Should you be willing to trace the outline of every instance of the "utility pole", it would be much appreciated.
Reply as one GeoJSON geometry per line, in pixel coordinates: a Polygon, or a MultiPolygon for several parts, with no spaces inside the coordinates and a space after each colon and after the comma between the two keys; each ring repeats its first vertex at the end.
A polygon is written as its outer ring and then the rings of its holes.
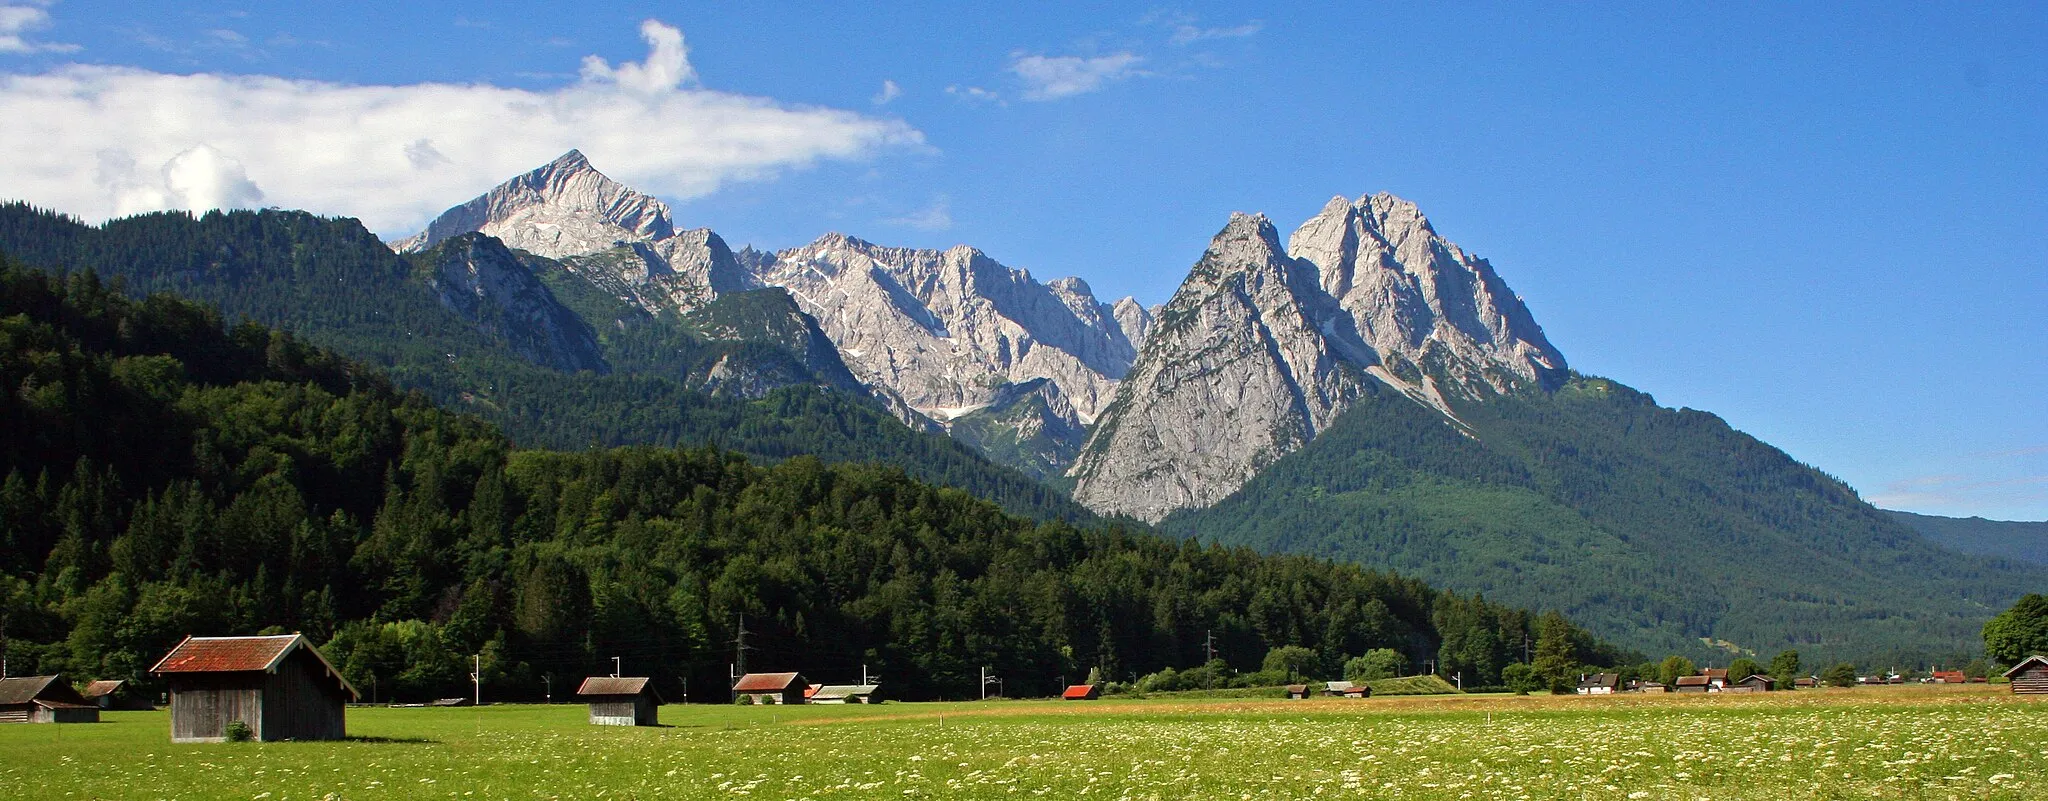
{"type": "Polygon", "coordinates": [[[1463,691],[1462,684],[1462,671],[1460,671],[1454,675],[1458,689],[1462,692],[1463,691]]]}
{"type": "Polygon", "coordinates": [[[864,662],[861,666],[861,679],[860,684],[867,687],[873,683],[870,678],[866,664],[864,662]]]}
{"type": "Polygon", "coordinates": [[[729,688],[733,688],[730,693],[729,701],[736,701],[737,697],[736,687],[739,675],[736,664],[729,663],[729,680],[728,684],[729,688]]]}
{"type": "Polygon", "coordinates": [[[988,697],[988,688],[992,683],[998,687],[998,695],[1001,695],[1002,680],[994,675],[988,667],[981,668],[981,699],[985,701],[988,697]]]}
{"type": "Polygon", "coordinates": [[[481,670],[480,653],[473,655],[473,672],[470,674],[473,682],[473,705],[477,706],[481,706],[481,670]]]}
{"type": "Polygon", "coordinates": [[[746,637],[748,633],[744,625],[744,612],[738,614],[738,624],[736,641],[736,671],[738,675],[747,675],[746,653],[752,648],[746,644],[746,637]]]}
{"type": "Polygon", "coordinates": [[[545,700],[547,704],[552,704],[552,672],[543,674],[545,690],[545,700]]]}
{"type": "Polygon", "coordinates": [[[1215,650],[1213,646],[1213,630],[1207,630],[1205,633],[1205,641],[1204,645],[1205,651],[1204,665],[1215,659],[1215,650]]]}
{"type": "Polygon", "coordinates": [[[614,662],[614,670],[612,674],[612,677],[616,678],[620,676],[622,671],[622,662],[620,657],[615,656],[612,658],[614,662]]]}

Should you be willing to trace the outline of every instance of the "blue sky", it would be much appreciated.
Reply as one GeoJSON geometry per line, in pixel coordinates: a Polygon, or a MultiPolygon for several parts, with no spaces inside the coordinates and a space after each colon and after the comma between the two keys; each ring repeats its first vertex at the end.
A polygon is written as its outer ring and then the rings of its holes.
{"type": "Polygon", "coordinates": [[[1417,201],[1445,235],[1496,264],[1574,367],[1650,391],[1664,404],[1705,409],[1852,484],[1879,504],[1941,514],[2048,518],[2048,10],[2037,4],[1571,6],[1562,12],[1483,4],[1210,4],[962,10],[944,2],[856,10],[836,5],[694,3],[218,5],[0,0],[0,113],[38,123],[0,126],[0,193],[91,217],[177,204],[275,204],[360,216],[388,236],[574,145],[613,175],[673,201],[682,224],[711,226],[736,245],[795,246],[833,229],[889,244],[941,247],[966,242],[1043,278],[1080,274],[1103,296],[1163,302],[1232,210],[1265,211],[1286,231],[1334,196],[1389,191],[1417,201]],[[649,51],[672,28],[680,49],[649,51]]]}

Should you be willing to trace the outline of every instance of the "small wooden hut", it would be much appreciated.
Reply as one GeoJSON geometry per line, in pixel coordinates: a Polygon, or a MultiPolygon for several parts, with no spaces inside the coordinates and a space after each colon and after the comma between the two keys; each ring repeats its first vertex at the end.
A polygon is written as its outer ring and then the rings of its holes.
{"type": "Polygon", "coordinates": [[[578,696],[586,699],[589,707],[589,722],[594,725],[637,726],[658,726],[658,707],[664,702],[647,677],[588,677],[577,691],[578,696]]]}
{"type": "Polygon", "coordinates": [[[149,711],[154,709],[153,703],[132,690],[128,682],[124,680],[100,680],[90,682],[83,691],[83,697],[103,710],[149,711]]]}
{"type": "Polygon", "coordinates": [[[878,688],[876,684],[864,685],[827,685],[813,686],[807,694],[807,703],[820,704],[863,704],[876,703],[874,696],[878,688]]]}
{"type": "Polygon", "coordinates": [[[226,740],[229,724],[238,721],[247,726],[251,739],[262,741],[303,740],[336,740],[345,738],[345,705],[359,698],[359,693],[302,634],[240,637],[188,637],[150,669],[169,683],[172,742],[218,742],[226,740]]]}
{"type": "Polygon", "coordinates": [[[1702,675],[1678,676],[1672,692],[1681,693],[1706,693],[1712,689],[1710,676],[1702,675]]]}
{"type": "Polygon", "coordinates": [[[98,722],[100,708],[89,701],[59,675],[0,678],[0,723],[67,723],[98,722]]]}
{"type": "Polygon", "coordinates": [[[2010,682],[2011,692],[2018,694],[2048,694],[2048,658],[2041,655],[2033,655],[2021,661],[2003,674],[2010,682]]]}
{"type": "Polygon", "coordinates": [[[1308,699],[1311,694],[1308,685],[1304,684],[1291,684],[1286,686],[1286,697],[1291,700],[1295,700],[1308,699]]]}
{"type": "Polygon", "coordinates": [[[734,695],[747,697],[755,704],[801,704],[805,702],[805,695],[810,685],[798,672],[781,673],[750,673],[742,676],[733,687],[734,695]]]}
{"type": "Polygon", "coordinates": [[[1100,696],[1100,686],[1093,684],[1081,684],[1066,687],[1062,694],[1063,700],[1097,700],[1100,696]]]}

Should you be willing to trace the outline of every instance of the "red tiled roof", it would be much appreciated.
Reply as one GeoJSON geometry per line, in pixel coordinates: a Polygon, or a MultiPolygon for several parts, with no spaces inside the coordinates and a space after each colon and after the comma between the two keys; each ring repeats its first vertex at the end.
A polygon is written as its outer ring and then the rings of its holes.
{"type": "Polygon", "coordinates": [[[1966,683],[1966,678],[1962,671],[1933,671],[1932,676],[1935,679],[1943,683],[1966,683]]]}
{"type": "Polygon", "coordinates": [[[151,668],[150,673],[270,672],[296,649],[303,648],[321,663],[327,675],[335,680],[344,691],[354,698],[360,698],[360,694],[325,657],[301,634],[235,637],[199,637],[189,636],[151,668]]]}
{"type": "Polygon", "coordinates": [[[1095,689],[1094,685],[1082,684],[1067,687],[1063,693],[1063,699],[1085,699],[1094,693],[1095,689]]]}
{"type": "Polygon", "coordinates": [[[236,672],[270,670],[300,642],[300,635],[277,635],[244,637],[189,637],[177,646],[151,669],[152,673],[236,672]]]}
{"type": "Polygon", "coordinates": [[[1712,679],[1714,678],[1727,679],[1729,673],[1728,669],[1718,668],[1706,668],[1701,670],[1699,675],[1712,679]]]}
{"type": "Polygon", "coordinates": [[[742,676],[732,689],[736,692],[745,693],[759,693],[784,692],[801,679],[800,674],[793,672],[785,673],[750,673],[742,676]]]}
{"type": "Polygon", "coordinates": [[[804,695],[807,699],[816,697],[823,688],[823,685],[810,685],[804,690],[804,695]]]}

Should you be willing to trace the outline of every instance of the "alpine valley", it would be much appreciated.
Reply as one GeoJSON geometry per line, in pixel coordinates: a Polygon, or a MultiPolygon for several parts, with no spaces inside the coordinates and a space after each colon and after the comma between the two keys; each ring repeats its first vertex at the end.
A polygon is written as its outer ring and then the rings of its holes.
{"type": "MultiPolygon", "coordinates": [[[[718,444],[766,461],[807,453],[828,461],[880,461],[1039,518],[1121,517],[1205,541],[1354,561],[1514,606],[1560,610],[1598,636],[1627,648],[1723,660],[1796,648],[1811,659],[1921,664],[1975,653],[1982,622],[2048,581],[2048,566],[1950,550],[1863,501],[1852,488],[1701,411],[1666,408],[1620,382],[1576,373],[1492,265],[1445,239],[1414,204],[1387,194],[1335,199],[1285,238],[1263,215],[1231,216],[1164,306],[1098,299],[1078,277],[1044,281],[966,245],[930,251],[883,246],[836,232],[777,252],[732,248],[712,230],[681,228],[665,203],[613,181],[576,150],[446,211],[419,233],[386,245],[356,222],[285,211],[145,215],[92,226],[19,203],[0,208],[0,250],[35,267],[99,272],[138,294],[167,290],[384,368],[398,385],[495,422],[523,446],[718,444]]],[[[1497,654],[1503,643],[1444,643],[1497,654]]]]}

